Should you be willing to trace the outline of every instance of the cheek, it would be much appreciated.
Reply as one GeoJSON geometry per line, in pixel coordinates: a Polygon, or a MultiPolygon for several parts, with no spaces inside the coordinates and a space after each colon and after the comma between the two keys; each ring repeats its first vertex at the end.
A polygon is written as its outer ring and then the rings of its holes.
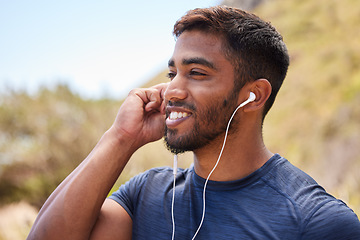
{"type": "Polygon", "coordinates": [[[190,93],[192,99],[195,104],[197,109],[195,118],[197,122],[204,123],[213,123],[218,121],[222,122],[229,118],[236,107],[237,101],[237,97],[233,90],[228,87],[226,89],[217,87],[214,87],[214,84],[209,84],[203,83],[205,85],[194,87],[196,86],[192,86],[190,93]],[[212,86],[206,86],[210,85],[212,86]]]}
{"type": "Polygon", "coordinates": [[[200,126],[202,125],[205,126],[217,124],[223,125],[231,115],[232,113],[230,108],[231,108],[230,104],[228,100],[220,99],[215,100],[209,101],[207,106],[202,106],[197,108],[198,110],[196,115],[196,119],[200,126]]]}
{"type": "Polygon", "coordinates": [[[235,109],[236,109],[238,105],[237,103],[238,95],[232,88],[231,90],[222,95],[215,99],[214,97],[213,100],[214,101],[213,105],[216,106],[217,115],[219,115],[219,113],[222,113],[225,117],[226,119],[230,118],[230,117],[235,109]]]}

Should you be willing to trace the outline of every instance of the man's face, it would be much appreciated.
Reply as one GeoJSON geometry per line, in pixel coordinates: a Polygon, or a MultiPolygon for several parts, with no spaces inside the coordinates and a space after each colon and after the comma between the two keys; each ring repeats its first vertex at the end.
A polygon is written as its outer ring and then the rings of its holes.
{"type": "Polygon", "coordinates": [[[165,99],[167,103],[167,114],[165,136],[165,140],[169,150],[174,153],[178,153],[186,151],[193,151],[207,145],[215,139],[222,138],[231,115],[237,105],[237,94],[233,92],[234,82],[234,69],[230,62],[227,60],[222,52],[222,42],[220,37],[195,30],[182,32],[176,43],[173,55],[169,62],[169,77],[171,81],[165,93],[165,99]]]}

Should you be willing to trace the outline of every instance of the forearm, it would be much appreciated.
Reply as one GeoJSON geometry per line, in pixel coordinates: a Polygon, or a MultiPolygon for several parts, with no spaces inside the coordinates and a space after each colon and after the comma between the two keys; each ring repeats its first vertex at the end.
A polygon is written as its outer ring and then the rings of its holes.
{"type": "MultiPolygon", "coordinates": [[[[145,89],[136,89],[130,92],[128,96],[120,108],[116,118],[110,130],[105,133],[97,145],[87,158],[64,180],[48,199],[42,208],[37,218],[29,235],[28,239],[88,239],[97,220],[103,203],[108,193],[125,166],[133,152],[141,146],[150,142],[158,140],[163,136],[165,121],[165,111],[163,95],[168,84],[160,84],[151,88],[145,89]]],[[[132,230],[130,229],[125,229],[124,233],[132,230]]],[[[127,219],[119,219],[128,223],[127,219]]],[[[132,224],[126,224],[127,228],[132,224]]],[[[106,227],[103,231],[107,231],[106,227]]]]}
{"type": "Polygon", "coordinates": [[[133,152],[131,141],[114,135],[111,131],[107,131],[94,149],[86,159],[64,180],[52,194],[46,202],[39,213],[38,217],[33,226],[33,227],[28,239],[84,239],[88,238],[94,224],[100,211],[102,205],[108,193],[122,171],[133,152]]]}

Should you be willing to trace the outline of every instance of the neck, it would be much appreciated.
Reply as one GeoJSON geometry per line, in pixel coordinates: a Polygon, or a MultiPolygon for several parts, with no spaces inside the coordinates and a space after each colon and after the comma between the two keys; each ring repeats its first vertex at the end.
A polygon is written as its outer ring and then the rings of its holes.
{"type": "MultiPolygon", "coordinates": [[[[212,174],[209,180],[220,181],[228,181],[240,179],[247,176],[258,169],[265,164],[268,159],[270,159],[273,154],[264,146],[261,130],[255,131],[248,128],[246,129],[240,129],[235,133],[228,135],[223,152],[220,158],[218,165],[212,174]]],[[[207,178],[209,174],[214,167],[219,157],[223,143],[225,132],[224,135],[220,136],[211,143],[205,147],[194,151],[194,163],[195,171],[200,177],[207,178]]]]}

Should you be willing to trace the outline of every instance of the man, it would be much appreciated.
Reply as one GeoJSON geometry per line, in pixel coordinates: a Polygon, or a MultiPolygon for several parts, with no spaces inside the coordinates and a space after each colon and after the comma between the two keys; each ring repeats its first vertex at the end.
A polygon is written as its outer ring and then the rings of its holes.
{"type": "Polygon", "coordinates": [[[240,10],[226,7],[191,10],[175,24],[174,33],[177,39],[173,55],[169,62],[169,74],[170,82],[147,89],[136,89],[131,92],[121,107],[114,123],[87,158],[54,191],[42,208],[28,238],[33,239],[242,239],[360,239],[360,224],[356,214],[343,203],[330,195],[310,177],[292,165],[278,154],[273,154],[265,147],[262,137],[262,126],[264,118],[271,106],[287,72],[289,57],[281,36],[272,26],[253,15],[240,10]],[[169,150],[176,154],[186,151],[194,151],[194,164],[188,169],[179,169],[175,176],[175,189],[173,189],[173,170],[169,168],[152,169],[133,178],[110,197],[105,198],[132,154],[144,144],[160,139],[164,134],[169,150]],[[234,111],[242,102],[242,106],[232,118],[234,111]],[[254,99],[246,101],[253,92],[254,99]],[[229,132],[226,128],[233,118],[229,132]]]}

